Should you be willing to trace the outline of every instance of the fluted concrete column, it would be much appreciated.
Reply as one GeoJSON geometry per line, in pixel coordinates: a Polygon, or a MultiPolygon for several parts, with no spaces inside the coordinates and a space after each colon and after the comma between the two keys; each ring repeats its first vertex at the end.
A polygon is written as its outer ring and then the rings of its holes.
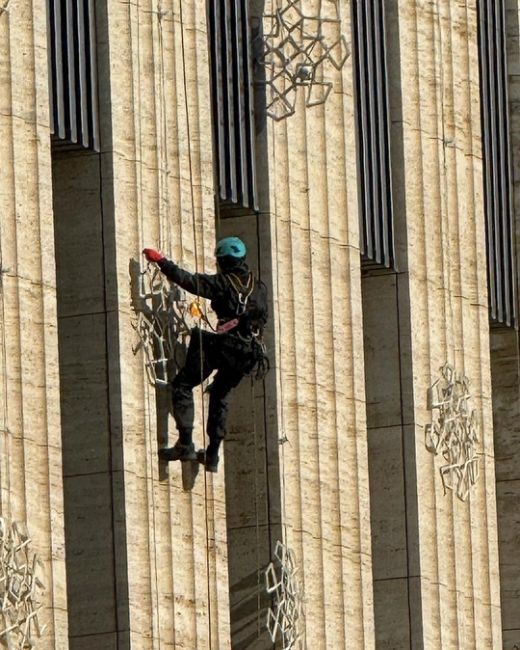
{"type": "MultiPolygon", "coordinates": [[[[108,34],[110,57],[112,140],[109,155],[113,172],[113,249],[104,252],[116,258],[117,301],[108,308],[113,310],[113,334],[118,336],[121,398],[121,430],[113,432],[119,438],[123,449],[124,505],[126,524],[130,634],[131,646],[139,649],[176,647],[229,648],[229,623],[223,469],[214,477],[200,473],[192,492],[182,489],[180,463],[171,464],[169,480],[159,481],[154,390],[147,384],[142,357],[132,354],[136,339],[131,325],[132,313],[128,270],[131,258],[142,260],[141,251],[144,245],[156,246],[191,270],[212,270],[214,241],[214,197],[206,5],[203,0],[166,1],[158,4],[149,0],[134,3],[111,3],[108,13],[108,34]]],[[[198,394],[195,443],[204,445],[200,393],[198,394]]],[[[170,417],[169,442],[174,443],[176,433],[170,417]]]]}
{"type": "Polygon", "coordinates": [[[476,7],[474,2],[408,2],[392,3],[398,22],[398,50],[393,50],[390,68],[392,77],[392,109],[402,135],[402,184],[397,189],[398,205],[406,219],[406,248],[400,259],[400,283],[410,304],[399,316],[410,337],[411,371],[405,403],[411,408],[411,421],[405,437],[404,462],[416,480],[406,483],[408,534],[408,576],[414,579],[417,596],[409,601],[410,625],[419,647],[436,648],[456,647],[477,648],[500,647],[501,642],[490,365],[480,128],[479,80],[476,7]],[[432,420],[427,394],[446,360],[469,378],[472,403],[477,411],[479,426],[480,477],[466,502],[461,502],[452,491],[444,493],[439,470],[443,459],[430,453],[425,447],[425,428],[432,420]]]}
{"type": "MultiPolygon", "coordinates": [[[[54,152],[54,172],[60,288],[60,334],[66,437],[66,468],[67,538],[70,545],[71,612],[75,613],[70,645],[82,650],[95,638],[100,649],[229,648],[230,639],[223,467],[215,477],[200,472],[192,491],[184,490],[180,463],[171,463],[168,477],[159,469],[157,442],[173,444],[176,437],[172,417],[168,419],[169,389],[156,390],[148,384],[142,353],[133,354],[138,339],[131,322],[136,318],[131,305],[135,261],[144,267],[143,246],[154,246],[192,271],[212,270],[214,242],[214,199],[209,70],[205,2],[201,0],[162,1],[142,0],[136,3],[100,2],[96,6],[101,152],[54,152]]],[[[201,394],[196,390],[195,444],[204,445],[201,394]]]]}
{"type": "MultiPolygon", "coordinates": [[[[282,527],[287,545],[295,551],[305,594],[305,631],[308,648],[373,647],[372,585],[362,327],[354,110],[352,90],[352,67],[349,60],[342,70],[326,69],[324,79],[334,84],[326,104],[306,108],[304,90],[299,90],[295,114],[278,122],[267,117],[266,143],[269,169],[269,194],[262,199],[271,211],[261,219],[268,230],[262,241],[272,242],[273,313],[276,345],[276,407],[279,436],[288,440],[279,450],[282,527]]],[[[349,7],[341,3],[342,31],[350,39],[349,7]]],[[[304,2],[306,15],[317,15],[320,2],[304,2]]],[[[269,13],[270,3],[266,3],[265,12],[269,13]]]]}
{"type": "Polygon", "coordinates": [[[50,148],[47,71],[46,15],[44,3],[22,0],[10,3],[2,2],[0,12],[0,233],[1,277],[0,315],[1,341],[1,385],[0,410],[2,414],[0,458],[1,514],[9,525],[15,522],[26,523],[32,541],[30,547],[43,560],[42,579],[46,588],[39,620],[48,627],[38,646],[42,648],[68,648],[64,550],[58,351],[56,328],[56,291],[52,213],[50,148]]]}

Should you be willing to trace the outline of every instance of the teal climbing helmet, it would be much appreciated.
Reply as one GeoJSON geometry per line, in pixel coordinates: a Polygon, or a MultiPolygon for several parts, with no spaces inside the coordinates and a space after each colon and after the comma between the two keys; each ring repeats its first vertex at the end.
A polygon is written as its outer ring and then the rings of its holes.
{"type": "Polygon", "coordinates": [[[234,236],[224,238],[217,242],[215,250],[215,255],[217,258],[222,257],[242,258],[246,256],[247,248],[241,239],[234,236]]]}

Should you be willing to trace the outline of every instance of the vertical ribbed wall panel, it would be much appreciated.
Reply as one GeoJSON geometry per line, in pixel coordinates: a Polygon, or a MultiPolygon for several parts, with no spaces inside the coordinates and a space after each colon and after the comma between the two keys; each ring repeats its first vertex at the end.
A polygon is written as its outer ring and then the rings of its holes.
{"type": "Polygon", "coordinates": [[[252,54],[248,0],[225,0],[221,2],[208,2],[211,55],[213,122],[215,142],[216,167],[218,171],[219,196],[222,203],[257,210],[258,204],[256,181],[254,107],[252,69],[252,54]]]}
{"type": "Polygon", "coordinates": [[[358,172],[361,252],[365,262],[381,265],[388,268],[395,266],[393,215],[390,148],[390,122],[387,79],[385,9],[383,0],[368,2],[361,0],[351,0],[352,28],[352,46],[355,87],[356,141],[358,157],[358,172]]]}
{"type": "Polygon", "coordinates": [[[41,640],[33,639],[40,649],[68,648],[64,546],[58,357],[54,247],[52,216],[47,70],[47,45],[45,35],[45,6],[39,2],[22,0],[8,6],[0,15],[0,164],[2,180],[0,191],[0,253],[1,257],[0,316],[0,411],[2,415],[0,439],[1,514],[9,524],[15,521],[26,523],[31,537],[31,548],[43,561],[41,578],[46,588],[39,620],[48,627],[41,640]]]}
{"type": "Polygon", "coordinates": [[[413,425],[408,433],[415,452],[405,456],[405,464],[413,463],[417,482],[407,488],[414,498],[409,500],[408,529],[412,535],[408,569],[422,598],[410,601],[411,632],[421,634],[423,647],[501,647],[497,544],[486,276],[484,207],[482,193],[477,16],[475,3],[446,3],[439,0],[425,5],[410,1],[396,3],[399,20],[399,64],[400,84],[393,87],[392,103],[401,114],[403,139],[402,207],[406,221],[406,263],[399,278],[407,287],[409,310],[399,314],[410,338],[412,374],[406,393],[411,397],[413,425]],[[446,360],[469,377],[473,404],[477,410],[480,430],[480,477],[467,502],[460,502],[452,491],[444,494],[439,471],[441,461],[425,448],[424,431],[433,416],[428,408],[428,391],[446,360]]]}
{"type": "Polygon", "coordinates": [[[77,145],[99,151],[99,132],[97,100],[97,77],[94,0],[47,0],[47,17],[49,64],[49,91],[51,122],[51,132],[55,137],[55,144],[77,145]]]}
{"type": "MultiPolygon", "coordinates": [[[[280,449],[280,482],[282,493],[282,520],[288,545],[294,550],[304,589],[306,642],[308,648],[374,648],[370,534],[362,334],[356,323],[361,322],[359,223],[356,184],[356,158],[352,68],[347,64],[342,71],[326,70],[325,80],[333,83],[334,90],[324,105],[306,108],[304,91],[298,95],[296,110],[293,116],[277,122],[268,118],[266,136],[270,183],[268,196],[263,194],[267,188],[261,183],[260,209],[269,204],[269,215],[261,215],[272,241],[275,340],[277,345],[271,356],[276,360],[278,402],[276,406],[280,433],[289,440],[280,449]]],[[[319,12],[320,1],[305,2],[305,13],[311,17],[319,12]]],[[[349,41],[349,12],[344,12],[341,29],[349,41]]],[[[269,14],[276,2],[266,2],[264,11],[269,14]]]]}
{"type": "MultiPolygon", "coordinates": [[[[160,481],[157,454],[157,436],[164,438],[168,432],[158,426],[155,391],[147,384],[142,356],[134,356],[135,334],[131,326],[132,313],[128,272],[130,258],[142,261],[141,250],[145,245],[155,246],[190,270],[212,270],[214,242],[214,194],[212,148],[208,145],[212,137],[206,0],[163,0],[159,14],[152,0],[142,0],[138,3],[115,3],[107,14],[110,49],[112,148],[109,152],[114,178],[113,198],[114,216],[106,236],[113,239],[117,254],[117,301],[112,307],[115,311],[113,335],[118,339],[121,376],[111,380],[120,382],[125,496],[124,510],[126,519],[130,616],[130,639],[132,646],[144,650],[159,648],[229,648],[229,606],[227,584],[227,552],[223,469],[216,476],[199,473],[192,491],[184,491],[180,463],[170,463],[168,478],[160,481]]],[[[196,403],[195,445],[203,446],[201,391],[195,391],[196,403]]],[[[169,443],[175,442],[176,432],[170,417],[169,443]]],[[[161,397],[163,406],[169,399],[169,393],[161,397]]]]}
{"type": "Polygon", "coordinates": [[[482,137],[487,247],[490,314],[492,321],[514,327],[517,322],[515,254],[514,253],[514,211],[512,199],[512,177],[510,143],[505,16],[505,6],[503,0],[477,0],[479,23],[479,53],[481,92],[482,137]]]}

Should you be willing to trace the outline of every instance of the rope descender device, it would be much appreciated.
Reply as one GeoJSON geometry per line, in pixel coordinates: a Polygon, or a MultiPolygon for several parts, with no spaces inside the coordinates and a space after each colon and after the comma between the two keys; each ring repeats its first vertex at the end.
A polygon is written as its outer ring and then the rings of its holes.
{"type": "Polygon", "coordinates": [[[190,303],[189,307],[189,311],[190,315],[194,318],[202,319],[204,315],[200,304],[198,300],[195,300],[190,303]]]}

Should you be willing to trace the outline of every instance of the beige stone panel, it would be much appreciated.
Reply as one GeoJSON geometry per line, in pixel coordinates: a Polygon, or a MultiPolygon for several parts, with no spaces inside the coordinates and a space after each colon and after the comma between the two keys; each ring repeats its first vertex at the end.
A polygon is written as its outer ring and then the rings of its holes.
{"type": "MultiPolygon", "coordinates": [[[[287,528],[287,543],[295,550],[302,569],[306,599],[314,605],[306,610],[307,643],[317,648],[342,646],[353,642],[368,648],[373,644],[368,496],[363,383],[352,380],[355,375],[363,376],[362,344],[354,330],[356,319],[361,318],[357,208],[345,189],[352,164],[353,149],[346,149],[345,122],[352,123],[351,87],[343,94],[340,75],[331,76],[336,85],[325,107],[306,109],[300,94],[295,115],[277,124],[268,122],[271,193],[273,255],[276,265],[274,282],[275,332],[277,338],[278,392],[282,410],[279,430],[291,441],[282,447],[280,472],[285,486],[281,513],[287,528]],[[342,585],[330,578],[342,575],[342,585]],[[345,469],[355,466],[356,472],[345,469]]],[[[355,189],[354,176],[348,179],[355,189]]]]}
{"type": "Polygon", "coordinates": [[[21,388],[19,355],[20,343],[17,270],[16,225],[17,198],[15,194],[15,172],[12,103],[12,91],[11,70],[16,61],[12,62],[10,15],[6,13],[0,18],[1,77],[2,83],[0,97],[6,100],[0,115],[0,160],[2,164],[3,181],[0,185],[0,198],[3,217],[0,221],[0,240],[2,247],[2,409],[3,416],[2,431],[2,482],[2,513],[11,519],[13,515],[25,522],[25,496],[22,489],[13,493],[11,485],[23,486],[23,448],[21,443],[22,417],[20,401],[21,388]]]}
{"type": "MultiPolygon", "coordinates": [[[[410,282],[411,302],[419,315],[416,322],[411,323],[413,353],[418,365],[429,365],[429,349],[419,338],[419,332],[429,325],[430,311],[426,291],[412,292],[413,282],[425,281],[426,271],[424,264],[426,239],[421,231],[424,208],[423,186],[435,190],[431,169],[423,169],[421,130],[427,117],[432,122],[431,110],[435,103],[435,96],[430,96],[426,102],[417,69],[424,70],[424,78],[432,78],[433,74],[430,48],[429,44],[420,48],[431,59],[418,61],[417,41],[422,34],[416,13],[418,9],[411,3],[399,4],[401,68],[402,87],[407,89],[407,94],[402,99],[403,121],[408,125],[403,142],[406,179],[407,183],[406,194],[407,224],[409,248],[413,250],[411,242],[418,242],[421,248],[407,264],[411,272],[410,282]]],[[[440,580],[437,576],[437,537],[435,523],[432,519],[424,516],[423,512],[434,514],[436,509],[432,461],[420,447],[417,457],[417,471],[420,508],[419,519],[419,528],[422,532],[421,539],[429,540],[427,544],[422,545],[421,570],[426,576],[421,575],[422,600],[428,602],[423,607],[423,619],[426,607],[428,619],[424,621],[424,643],[430,647],[440,647],[439,633],[442,625],[438,589],[434,587],[440,580]]],[[[436,159],[435,139],[428,149],[430,164],[436,159]]],[[[423,379],[423,385],[416,388],[419,394],[427,390],[427,383],[423,379]]],[[[420,441],[422,432],[418,431],[416,435],[420,441]]],[[[437,176],[433,167],[433,179],[437,176]]],[[[435,129],[436,123],[429,128],[435,129]]]]}
{"type": "Polygon", "coordinates": [[[40,617],[48,626],[41,647],[66,647],[67,625],[64,562],[61,450],[59,422],[59,386],[57,368],[56,315],[48,124],[47,64],[45,7],[39,3],[19,2],[0,16],[2,50],[0,80],[0,94],[5,102],[0,117],[2,177],[6,182],[0,201],[2,214],[1,240],[2,260],[3,400],[3,451],[10,470],[2,474],[2,513],[9,521],[20,520],[27,523],[32,539],[32,547],[44,560],[45,608],[40,617]]]}
{"type": "MultiPolygon", "coordinates": [[[[470,121],[471,113],[469,74],[467,22],[466,8],[454,7],[442,14],[437,21],[437,39],[443,74],[440,80],[440,96],[442,100],[443,137],[444,144],[440,151],[440,159],[445,169],[443,200],[442,206],[444,211],[443,230],[447,232],[446,248],[449,254],[443,260],[447,318],[450,325],[447,341],[448,351],[457,366],[473,378],[482,372],[477,365],[476,373],[467,370],[473,350],[477,347],[475,338],[478,334],[478,328],[473,319],[474,315],[468,312],[469,303],[474,303],[474,280],[472,276],[476,248],[465,240],[474,219],[472,178],[467,178],[473,164],[470,154],[472,150],[470,121]],[[468,317],[473,320],[469,327],[464,327],[468,317]],[[467,216],[472,215],[466,223],[467,216]]],[[[474,548],[470,526],[470,511],[472,503],[467,507],[454,500],[453,507],[455,582],[457,593],[457,620],[459,643],[462,647],[473,647],[475,643],[474,620],[476,610],[469,605],[474,596],[474,585],[473,568],[467,553],[463,549],[469,546],[474,548]]],[[[480,276],[480,282],[485,282],[485,271],[480,276]]]]}
{"type": "MultiPolygon", "coordinates": [[[[407,82],[411,82],[417,95],[409,104],[412,112],[416,101],[421,111],[410,117],[416,123],[417,135],[405,141],[405,161],[410,160],[410,174],[416,174],[418,169],[423,185],[411,186],[407,199],[409,203],[408,214],[409,259],[412,314],[412,342],[415,364],[420,369],[416,381],[416,392],[422,408],[422,421],[427,422],[425,398],[431,374],[435,372],[435,359],[443,359],[446,355],[446,316],[443,293],[424,292],[424,285],[439,283],[443,273],[441,251],[444,236],[441,197],[444,189],[440,187],[438,151],[438,113],[435,61],[435,52],[431,45],[435,24],[431,7],[412,8],[409,4],[406,19],[411,23],[402,30],[416,32],[418,41],[417,50],[411,52],[412,62],[423,73],[412,80],[403,75],[403,87],[408,87],[407,82]],[[409,145],[413,159],[406,151],[409,145]]],[[[453,583],[453,557],[448,555],[445,559],[440,557],[444,545],[452,548],[452,518],[450,504],[444,500],[435,479],[434,462],[419,441],[418,453],[419,504],[434,516],[429,521],[419,520],[423,540],[434,538],[435,543],[425,547],[421,554],[421,569],[429,583],[438,583],[438,593],[433,595],[433,602],[423,605],[423,614],[427,610],[424,634],[427,643],[446,645],[457,643],[451,616],[456,610],[449,585],[453,583]],[[438,620],[432,619],[431,614],[439,616],[438,620]],[[432,481],[427,479],[431,473],[432,481]]],[[[403,109],[406,121],[407,104],[406,100],[403,109]]],[[[420,429],[416,434],[420,442],[422,437],[420,429]]]]}
{"type": "MultiPolygon", "coordinates": [[[[152,438],[145,435],[142,372],[138,382],[133,375],[139,367],[138,361],[121,354],[120,350],[131,347],[131,334],[126,331],[130,325],[128,310],[128,265],[130,258],[139,256],[137,241],[137,222],[132,217],[139,208],[142,217],[143,206],[153,205],[155,175],[153,167],[154,120],[147,104],[143,108],[140,53],[149,42],[141,43],[139,7],[135,4],[127,7],[109,14],[109,39],[114,45],[118,58],[111,61],[112,92],[117,101],[112,102],[113,145],[117,152],[113,158],[115,222],[113,232],[107,233],[113,242],[122,228],[126,229],[126,236],[117,242],[119,269],[118,287],[122,290],[117,302],[122,302],[125,306],[117,321],[116,328],[122,327],[123,339],[116,348],[116,354],[121,357],[121,382],[122,414],[128,413],[134,403],[131,420],[123,419],[124,478],[126,499],[122,506],[126,513],[128,569],[128,582],[131,632],[135,637],[143,633],[143,639],[132,641],[137,647],[150,648],[155,647],[151,634],[158,639],[158,619],[156,569],[154,549],[155,526],[150,525],[149,511],[155,517],[154,487],[147,478],[148,462],[152,463],[153,450],[145,445],[152,438]],[[147,184],[145,197],[139,195],[138,185],[147,184]],[[141,140],[143,129],[141,115],[145,126],[145,145],[141,140]],[[121,66],[120,62],[131,59],[132,66],[121,66]],[[137,145],[133,135],[139,138],[137,145]],[[123,284],[123,268],[126,276],[123,284]]],[[[152,19],[147,12],[141,19],[145,25],[152,19]]],[[[119,377],[112,377],[112,381],[119,383],[119,377]]],[[[111,363],[119,363],[116,357],[111,363]]],[[[149,95],[149,83],[146,87],[149,95]]]]}
{"type": "MultiPolygon", "coordinates": [[[[349,293],[335,287],[338,276],[351,260],[337,249],[347,244],[347,230],[344,223],[347,205],[343,134],[345,127],[343,115],[344,107],[341,95],[337,95],[324,106],[306,112],[307,148],[313,155],[308,157],[310,232],[313,308],[313,335],[315,354],[316,393],[319,473],[322,486],[319,502],[323,544],[325,624],[330,636],[337,643],[345,643],[344,615],[346,595],[343,586],[335,579],[335,575],[344,573],[348,563],[337,548],[349,547],[352,541],[355,550],[360,550],[359,539],[351,539],[345,529],[357,529],[359,523],[356,517],[349,517],[343,503],[343,493],[346,487],[345,501],[355,503],[358,499],[356,482],[342,486],[342,457],[337,448],[347,443],[339,433],[344,427],[337,420],[343,416],[341,401],[336,400],[336,381],[342,379],[335,374],[336,362],[347,376],[351,376],[353,366],[359,366],[360,357],[350,362],[343,355],[345,340],[340,346],[335,343],[345,332],[331,328],[332,323],[344,323],[356,317],[346,309],[337,308],[339,304],[348,305],[353,312],[352,298],[349,293]],[[330,170],[319,182],[311,182],[319,169],[330,170]],[[327,437],[323,431],[331,432],[327,437]]],[[[336,88],[341,88],[341,74],[335,74],[333,80],[336,88]]],[[[356,638],[362,630],[349,624],[349,630],[356,638]]],[[[362,621],[362,611],[353,620],[362,621]]],[[[352,428],[352,419],[347,424],[347,430],[352,428]]],[[[352,582],[349,591],[352,595],[352,582]]],[[[360,570],[358,566],[350,569],[360,570]]]]}
{"type": "MultiPolygon", "coordinates": [[[[402,86],[415,88],[417,94],[403,98],[403,118],[410,126],[405,131],[405,160],[410,163],[407,179],[422,172],[422,186],[409,183],[407,200],[408,250],[410,274],[412,345],[414,363],[417,434],[421,576],[423,580],[423,604],[424,636],[429,647],[474,646],[490,647],[496,628],[493,597],[490,606],[489,547],[493,545],[493,496],[489,497],[488,480],[482,478],[469,504],[460,504],[452,494],[443,495],[438,475],[438,467],[425,449],[422,427],[430,420],[426,405],[426,391],[437,375],[437,368],[447,359],[469,375],[477,387],[474,402],[482,417],[484,434],[489,440],[489,404],[480,396],[488,394],[489,352],[482,343],[487,316],[481,296],[487,282],[481,256],[483,227],[481,198],[473,177],[473,155],[480,153],[468,124],[478,118],[474,105],[474,91],[478,92],[478,69],[473,50],[467,50],[468,31],[472,42],[476,41],[474,8],[442,2],[415,7],[410,3],[400,9],[401,19],[406,26],[402,31],[402,86]],[[426,547],[432,535],[437,539],[436,550],[426,547]],[[437,595],[431,588],[436,582],[439,586],[437,595]],[[471,548],[470,559],[462,549],[471,548]]],[[[482,470],[487,477],[493,469],[486,459],[482,470]]]]}
{"type": "MultiPolygon", "coordinates": [[[[209,88],[204,2],[164,3],[162,17],[151,2],[119,7],[109,15],[109,30],[117,43],[112,60],[113,96],[118,98],[113,105],[114,141],[115,237],[118,259],[118,302],[125,469],[132,639],[136,647],[150,648],[163,647],[227,647],[229,643],[227,589],[223,579],[226,565],[223,479],[199,476],[192,493],[182,492],[181,464],[171,464],[168,483],[159,483],[156,434],[165,435],[165,431],[155,432],[155,397],[144,379],[142,357],[133,358],[132,349],[136,337],[130,327],[128,264],[130,258],[139,259],[143,245],[159,246],[192,269],[211,268],[209,261],[214,244],[212,172],[211,148],[202,144],[211,141],[209,129],[209,88]],[[132,70],[122,70],[129,57],[132,70]]],[[[196,444],[202,444],[202,405],[197,392],[196,444]]],[[[170,420],[170,445],[176,437],[170,420]]]]}
{"type": "Polygon", "coordinates": [[[459,216],[459,244],[461,252],[461,286],[467,288],[461,306],[464,340],[466,373],[474,378],[473,389],[480,420],[483,457],[480,479],[475,499],[470,502],[472,519],[476,508],[479,520],[476,554],[480,571],[473,580],[474,593],[479,597],[479,606],[475,610],[477,644],[497,646],[501,644],[501,633],[496,511],[495,478],[493,447],[493,429],[491,405],[491,385],[489,337],[485,248],[482,168],[478,159],[480,155],[479,88],[477,45],[477,22],[476,7],[470,6],[466,16],[469,36],[464,42],[455,29],[455,35],[462,57],[466,57],[469,83],[454,87],[455,109],[459,108],[461,117],[457,122],[458,131],[465,144],[456,151],[459,174],[459,216]],[[472,163],[471,153],[477,156],[477,161],[472,163]],[[465,185],[468,193],[460,192],[465,185]],[[471,244],[466,246],[466,236],[471,244]],[[467,254],[474,250],[472,258],[467,254]]]}
{"type": "Polygon", "coordinates": [[[293,460],[289,455],[289,463],[293,468],[289,473],[289,481],[292,472],[297,471],[305,480],[300,479],[300,508],[305,508],[305,515],[301,522],[301,534],[297,523],[302,513],[297,513],[294,523],[296,535],[301,535],[302,553],[302,568],[305,594],[316,605],[306,613],[306,629],[316,636],[318,648],[326,643],[326,633],[324,611],[323,558],[323,539],[321,527],[320,480],[317,429],[316,378],[313,332],[313,289],[308,195],[310,181],[308,177],[306,158],[302,154],[306,149],[303,115],[305,108],[300,96],[296,115],[287,124],[288,208],[288,232],[290,253],[292,260],[292,281],[294,320],[294,330],[291,343],[294,347],[295,406],[298,410],[298,456],[293,460]]]}
{"type": "MultiPolygon", "coordinates": [[[[331,334],[333,365],[334,406],[336,419],[336,439],[333,446],[339,451],[335,477],[339,511],[340,538],[342,546],[356,549],[362,559],[358,566],[342,559],[343,585],[343,599],[354,601],[344,618],[343,624],[347,640],[351,635],[369,647],[373,642],[372,581],[371,558],[365,552],[370,543],[367,437],[364,381],[364,363],[362,330],[354,324],[362,322],[358,210],[355,194],[352,171],[355,160],[353,143],[348,140],[354,133],[353,105],[350,100],[352,92],[352,78],[344,73],[342,82],[335,78],[335,87],[343,89],[342,103],[326,103],[326,143],[328,180],[328,236],[330,240],[330,304],[333,328],[331,334]],[[360,572],[356,596],[352,599],[352,583],[350,576],[356,569],[360,572]],[[346,268],[351,279],[349,284],[337,282],[346,268]],[[356,473],[352,477],[349,471],[351,455],[355,458],[356,473]],[[349,433],[350,445],[344,445],[344,426],[349,433]],[[350,377],[354,378],[352,388],[348,385],[350,377]],[[345,398],[348,393],[352,393],[352,401],[345,398]],[[350,342],[350,350],[345,347],[345,340],[350,342]],[[349,476],[349,482],[342,480],[345,475],[349,476]],[[357,520],[357,527],[351,525],[357,520]]],[[[343,29],[349,31],[345,22],[343,29]]]]}

